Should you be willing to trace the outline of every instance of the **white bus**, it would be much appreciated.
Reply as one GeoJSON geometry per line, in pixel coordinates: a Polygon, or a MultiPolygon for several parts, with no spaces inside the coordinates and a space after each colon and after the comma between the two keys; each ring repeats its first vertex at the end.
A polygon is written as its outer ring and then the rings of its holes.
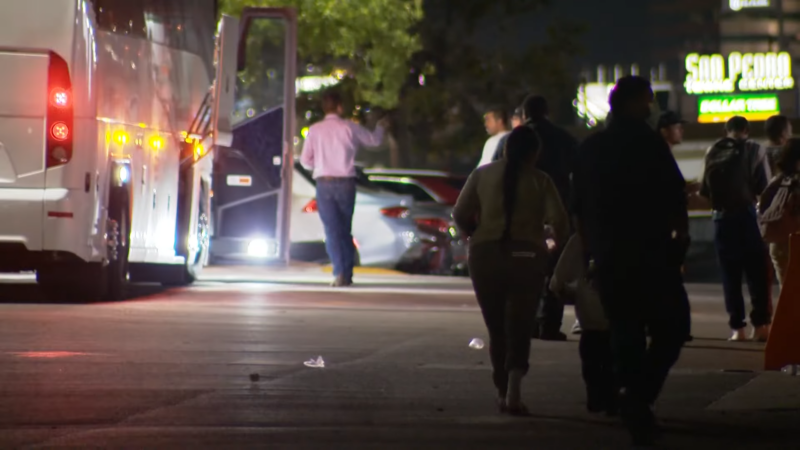
{"type": "Polygon", "coordinates": [[[214,148],[228,139],[237,65],[239,20],[225,17],[217,26],[217,0],[28,0],[0,2],[0,135],[0,271],[36,271],[38,283],[51,295],[69,294],[85,300],[121,298],[127,281],[152,281],[175,285],[191,283],[207,259],[210,228],[209,210],[214,148]]]}

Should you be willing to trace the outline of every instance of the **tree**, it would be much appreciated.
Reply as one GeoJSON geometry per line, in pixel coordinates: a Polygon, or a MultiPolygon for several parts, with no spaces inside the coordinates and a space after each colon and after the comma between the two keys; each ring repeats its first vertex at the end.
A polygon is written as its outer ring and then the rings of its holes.
{"type": "Polygon", "coordinates": [[[555,19],[550,21],[543,38],[535,42],[518,42],[513,39],[520,25],[513,22],[520,16],[535,18],[537,14],[547,14],[548,0],[507,0],[490,2],[482,0],[425,0],[425,16],[416,29],[420,36],[423,48],[412,59],[413,75],[409,76],[402,96],[400,117],[408,131],[400,137],[402,147],[416,149],[417,158],[407,158],[406,165],[434,164],[453,169],[458,155],[470,154],[477,161],[477,153],[486,137],[481,120],[483,111],[490,105],[503,105],[510,109],[531,92],[546,93],[551,103],[558,104],[572,99],[574,85],[569,70],[569,59],[581,50],[575,41],[583,29],[577,24],[555,19]],[[491,42],[485,43],[478,38],[482,35],[492,35],[491,42]]]}
{"type": "Polygon", "coordinates": [[[411,29],[422,17],[422,0],[221,0],[221,6],[224,13],[238,17],[245,6],[268,6],[275,7],[288,6],[296,8],[298,17],[298,66],[301,70],[310,66],[320,69],[325,75],[337,68],[345,68],[352,81],[350,90],[356,101],[391,109],[397,105],[399,93],[408,75],[408,62],[412,55],[421,48],[419,37],[411,29]]]}

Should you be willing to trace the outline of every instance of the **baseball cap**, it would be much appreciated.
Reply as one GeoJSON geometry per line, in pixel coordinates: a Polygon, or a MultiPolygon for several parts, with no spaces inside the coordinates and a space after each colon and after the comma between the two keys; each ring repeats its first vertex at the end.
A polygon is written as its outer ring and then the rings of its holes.
{"type": "Polygon", "coordinates": [[[686,123],[678,114],[673,111],[665,111],[660,115],[657,126],[659,130],[660,129],[668,127],[672,125],[679,124],[684,124],[686,123]]]}

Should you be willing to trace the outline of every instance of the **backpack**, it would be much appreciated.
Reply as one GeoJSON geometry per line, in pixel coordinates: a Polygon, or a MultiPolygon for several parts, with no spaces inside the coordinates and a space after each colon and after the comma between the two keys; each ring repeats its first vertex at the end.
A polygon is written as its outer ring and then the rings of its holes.
{"type": "Polygon", "coordinates": [[[715,144],[708,152],[705,159],[705,169],[704,182],[709,193],[713,209],[719,211],[740,211],[752,206],[754,198],[750,188],[750,173],[747,164],[745,141],[725,138],[715,144]]]}
{"type": "Polygon", "coordinates": [[[759,214],[758,219],[761,232],[765,242],[770,243],[783,242],[792,234],[800,230],[800,217],[798,213],[797,181],[789,177],[782,177],[773,181],[762,196],[759,208],[759,214]]]}

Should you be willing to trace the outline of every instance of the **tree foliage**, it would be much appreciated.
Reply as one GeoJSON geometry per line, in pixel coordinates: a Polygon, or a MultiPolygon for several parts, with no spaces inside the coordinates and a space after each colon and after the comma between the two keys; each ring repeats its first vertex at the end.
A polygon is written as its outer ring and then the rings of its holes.
{"type": "Polygon", "coordinates": [[[295,7],[298,15],[298,40],[299,68],[302,70],[310,66],[320,68],[324,74],[330,73],[334,68],[344,66],[355,82],[353,93],[357,101],[387,108],[396,106],[399,93],[407,77],[409,58],[420,49],[420,41],[417,34],[410,30],[422,17],[422,0],[221,0],[223,13],[239,16],[245,6],[295,7]]]}
{"type": "Polygon", "coordinates": [[[416,28],[424,48],[413,57],[414,76],[410,77],[402,101],[404,118],[409,131],[403,146],[419,150],[428,161],[451,169],[458,153],[476,156],[486,138],[481,119],[486,107],[499,105],[511,110],[529,93],[543,93],[554,106],[572,99],[574,85],[570,70],[570,59],[581,50],[576,41],[583,28],[577,24],[548,17],[548,25],[535,40],[519,41],[520,28],[528,25],[519,21],[518,17],[535,18],[548,13],[549,0],[425,0],[425,17],[416,28]]]}

